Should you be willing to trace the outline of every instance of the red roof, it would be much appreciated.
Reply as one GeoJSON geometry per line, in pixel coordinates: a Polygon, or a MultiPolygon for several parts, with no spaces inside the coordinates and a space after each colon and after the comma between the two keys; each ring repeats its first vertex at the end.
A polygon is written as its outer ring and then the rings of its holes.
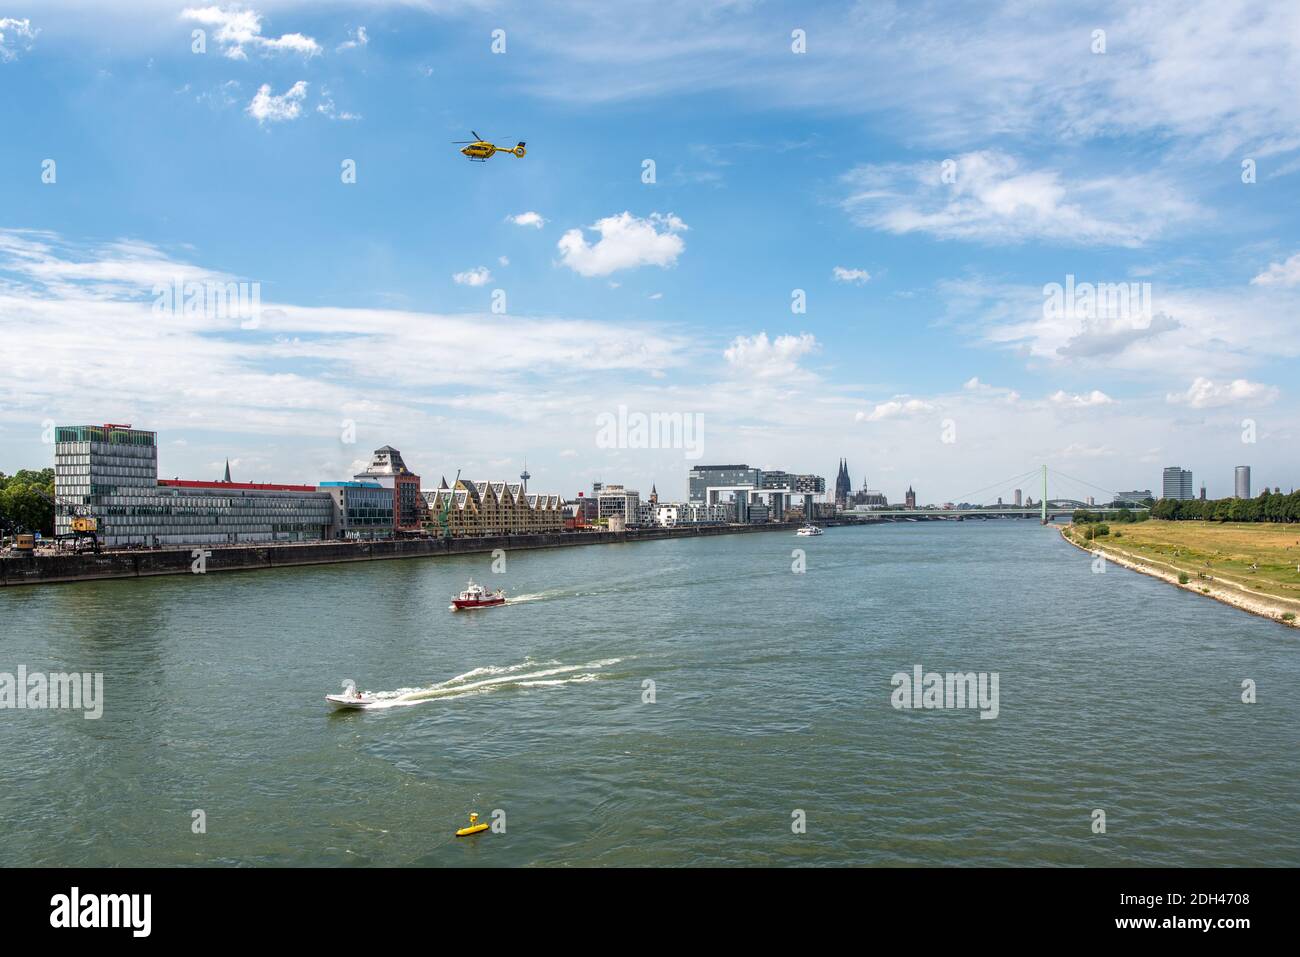
{"type": "Polygon", "coordinates": [[[161,486],[223,490],[257,490],[311,492],[317,491],[316,486],[257,483],[242,483],[214,481],[209,482],[186,480],[167,480],[159,479],[157,484],[161,486]]]}

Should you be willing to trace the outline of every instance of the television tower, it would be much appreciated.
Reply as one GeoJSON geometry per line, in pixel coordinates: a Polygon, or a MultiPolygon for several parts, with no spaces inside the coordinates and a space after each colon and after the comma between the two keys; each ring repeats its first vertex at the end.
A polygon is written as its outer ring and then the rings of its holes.
{"type": "Polygon", "coordinates": [[[527,469],[526,462],[526,457],[525,457],[523,470],[519,476],[523,484],[523,492],[527,494],[527,483],[531,476],[527,469]]]}

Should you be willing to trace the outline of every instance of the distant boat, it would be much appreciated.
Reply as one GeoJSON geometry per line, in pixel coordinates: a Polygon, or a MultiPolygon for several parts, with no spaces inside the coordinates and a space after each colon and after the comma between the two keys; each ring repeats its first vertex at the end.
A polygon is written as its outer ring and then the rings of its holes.
{"type": "Polygon", "coordinates": [[[796,532],[796,536],[819,536],[823,534],[823,530],[813,524],[809,523],[799,528],[796,532]]]}
{"type": "Polygon", "coordinates": [[[465,610],[503,605],[506,601],[506,597],[501,588],[489,594],[482,586],[475,583],[471,580],[464,591],[457,597],[453,599],[450,610],[454,611],[465,610]]]}

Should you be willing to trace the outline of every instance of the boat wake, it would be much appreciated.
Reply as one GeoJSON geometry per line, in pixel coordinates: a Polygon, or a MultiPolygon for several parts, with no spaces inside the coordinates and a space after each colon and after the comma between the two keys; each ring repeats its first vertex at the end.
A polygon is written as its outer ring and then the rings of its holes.
{"type": "Polygon", "coordinates": [[[388,708],[408,706],[434,701],[442,701],[512,689],[544,688],[595,681],[601,677],[600,671],[625,660],[621,658],[609,658],[578,665],[565,665],[558,661],[539,662],[531,659],[510,666],[482,666],[433,685],[421,688],[403,688],[387,692],[369,692],[375,701],[362,710],[383,710],[388,708]]]}
{"type": "Polygon", "coordinates": [[[565,594],[561,591],[557,591],[533,593],[507,597],[506,604],[510,605],[534,601],[544,600],[555,597],[561,597],[565,594]]]}

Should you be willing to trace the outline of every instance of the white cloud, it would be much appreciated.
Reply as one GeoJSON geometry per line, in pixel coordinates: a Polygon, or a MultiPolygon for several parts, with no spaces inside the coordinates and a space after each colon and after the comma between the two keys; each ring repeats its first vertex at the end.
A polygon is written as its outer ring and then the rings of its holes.
{"type": "Polygon", "coordinates": [[[302,104],[306,96],[308,84],[300,79],[283,94],[273,95],[269,84],[262,85],[246,108],[246,112],[257,120],[260,125],[269,122],[283,122],[298,118],[301,114],[302,104]]]}
{"type": "Polygon", "coordinates": [[[836,265],[833,270],[833,277],[836,281],[857,284],[859,285],[864,284],[870,280],[871,276],[866,270],[855,268],[848,268],[836,265]]]}
{"type": "Polygon", "coordinates": [[[589,228],[600,234],[601,239],[590,245],[579,228],[571,229],[564,234],[557,244],[563,265],[586,277],[604,276],[619,270],[651,265],[667,268],[675,264],[684,249],[684,242],[678,233],[688,229],[685,223],[674,214],[653,213],[647,218],[634,217],[629,211],[600,219],[589,228]]]}
{"type": "Polygon", "coordinates": [[[1197,377],[1184,393],[1169,393],[1166,398],[1170,404],[1184,404],[1196,409],[1212,408],[1244,403],[1259,405],[1268,404],[1276,400],[1280,393],[1276,387],[1241,379],[1218,384],[1204,377],[1197,377]]]}
{"type": "Polygon", "coordinates": [[[799,358],[817,351],[819,345],[814,335],[805,332],[799,335],[781,335],[770,340],[765,331],[751,337],[737,336],[724,352],[724,357],[732,371],[760,378],[788,377],[806,374],[799,368],[799,358]]]}
{"type": "Polygon", "coordinates": [[[27,282],[38,284],[50,297],[91,298],[101,300],[138,298],[152,295],[153,286],[192,282],[228,282],[236,278],[228,274],[204,269],[172,258],[151,243],[121,240],[85,248],[77,248],[65,243],[54,232],[26,230],[0,230],[0,259],[5,269],[27,282]]]}
{"type": "Polygon", "coordinates": [[[235,6],[224,8],[214,5],[204,7],[184,9],[180,15],[182,19],[216,28],[215,39],[226,57],[239,60],[247,60],[245,48],[250,46],[273,52],[295,52],[310,57],[321,54],[321,48],[315,40],[300,33],[288,33],[275,38],[261,36],[262,22],[261,17],[256,11],[235,6]]]}
{"type": "Polygon", "coordinates": [[[7,18],[0,18],[0,62],[9,62],[17,58],[19,49],[25,51],[30,50],[33,42],[40,29],[32,29],[30,19],[7,18]]]}
{"type": "Polygon", "coordinates": [[[1146,143],[1171,141],[1180,154],[1190,146],[1223,158],[1266,154],[1297,145],[1300,105],[1291,86],[1274,80],[1294,73],[1300,29],[1300,5],[1262,0],[1103,0],[1089,5],[1009,2],[979,5],[883,2],[809,8],[800,24],[817,42],[816,56],[791,57],[787,47],[769,42],[781,14],[764,15],[764,5],[747,3],[710,5],[666,0],[638,13],[623,9],[552,11],[528,26],[536,51],[527,64],[536,93],[567,102],[604,102],[720,90],[777,108],[897,118],[911,142],[943,143],[947,148],[1017,136],[1030,144],[1131,135],[1146,143]],[[1104,26],[1109,42],[1105,55],[1090,54],[1091,33],[1104,26]]]}
{"type": "Polygon", "coordinates": [[[310,56],[319,55],[321,49],[315,40],[298,33],[284,34],[277,39],[267,39],[260,44],[266,49],[287,51],[300,53],[310,56]]]}
{"type": "Polygon", "coordinates": [[[349,39],[339,44],[336,51],[344,51],[350,49],[365,47],[369,41],[365,26],[360,26],[349,34],[349,39]]]}
{"type": "Polygon", "coordinates": [[[1292,286],[1300,284],[1300,252],[1281,263],[1272,263],[1265,271],[1258,274],[1251,280],[1251,284],[1264,286],[1273,285],[1292,286]]]}
{"type": "Polygon", "coordinates": [[[1154,174],[1069,179],[1055,169],[1024,169],[1018,159],[996,150],[970,152],[948,160],[916,164],[862,165],[843,176],[850,193],[841,203],[858,224],[896,234],[925,233],[943,239],[1017,243],[1032,240],[1046,240],[1068,245],[1140,246],[1161,234],[1168,225],[1189,219],[1197,210],[1154,174]]]}
{"type": "MultiPolygon", "coordinates": [[[[682,364],[689,339],[657,328],[621,322],[492,316],[493,326],[507,341],[482,350],[484,314],[446,315],[389,309],[300,306],[263,300],[259,326],[242,330],[237,317],[156,311],[150,283],[197,279],[241,279],[173,260],[149,244],[126,241],[93,247],[73,246],[54,234],[0,230],[0,315],[5,316],[6,362],[0,370],[0,423],[84,415],[92,408],[131,410],[171,433],[228,419],[250,434],[337,436],[340,415],[368,421],[377,435],[408,416],[428,427],[434,424],[430,406],[475,408],[483,389],[513,393],[490,411],[497,423],[557,408],[580,411],[554,430],[555,449],[573,444],[575,420],[590,421],[589,409],[609,394],[601,376],[623,386],[650,372],[682,364]],[[428,376],[429,357],[450,354],[459,358],[432,383],[428,376]],[[81,389],[69,391],[56,370],[77,368],[81,389]],[[594,377],[603,383],[594,399],[580,382],[594,377]],[[137,388],[146,376],[152,385],[147,396],[137,388]]],[[[466,447],[484,447],[467,432],[466,447]]]]}
{"type": "Polygon", "coordinates": [[[503,267],[507,267],[511,264],[508,256],[503,255],[498,258],[499,265],[503,267]]]}
{"type": "Polygon", "coordinates": [[[492,274],[486,266],[479,266],[469,270],[453,274],[452,278],[455,283],[479,288],[492,280],[492,274]]]}
{"type": "Polygon", "coordinates": [[[528,211],[512,216],[507,216],[506,220],[520,226],[530,226],[540,229],[544,226],[547,220],[538,213],[534,211],[528,211]]]}
{"type": "Polygon", "coordinates": [[[1020,393],[1010,388],[994,386],[983,382],[977,377],[973,377],[962,384],[963,390],[1001,399],[1009,403],[1019,402],[1020,393]]]}
{"type": "Polygon", "coordinates": [[[1094,389],[1090,392],[1079,394],[1070,394],[1061,389],[1049,396],[1049,401],[1058,406],[1073,408],[1081,408],[1101,406],[1115,404],[1115,400],[1099,390],[1094,389]]]}
{"type": "Polygon", "coordinates": [[[1072,365],[1106,374],[1137,374],[1164,390],[1198,376],[1233,379],[1245,375],[1259,364],[1300,355],[1300,286],[1239,283],[1217,287],[1184,287],[1165,282],[1154,283],[1153,298],[1158,307],[1148,318],[1137,311],[1124,319],[1091,318],[1077,309],[1060,312],[1046,310],[1043,286],[1004,285],[974,278],[939,283],[946,306],[945,325],[962,330],[986,344],[1013,351],[1035,368],[1072,365]]]}
{"type": "Polygon", "coordinates": [[[1060,454],[1062,458],[1071,459],[1093,459],[1110,457],[1116,454],[1114,449],[1104,445],[1089,445],[1085,443],[1071,443],[1061,450],[1060,454]]]}
{"type": "Polygon", "coordinates": [[[900,397],[876,405],[870,413],[860,411],[855,414],[856,421],[878,421],[890,419],[915,416],[935,412],[939,407],[933,403],[914,398],[900,397]]]}
{"type": "Polygon", "coordinates": [[[337,111],[335,103],[328,89],[322,88],[321,93],[322,99],[316,108],[317,112],[332,120],[345,121],[354,121],[362,119],[361,115],[345,111],[337,111]]]}

